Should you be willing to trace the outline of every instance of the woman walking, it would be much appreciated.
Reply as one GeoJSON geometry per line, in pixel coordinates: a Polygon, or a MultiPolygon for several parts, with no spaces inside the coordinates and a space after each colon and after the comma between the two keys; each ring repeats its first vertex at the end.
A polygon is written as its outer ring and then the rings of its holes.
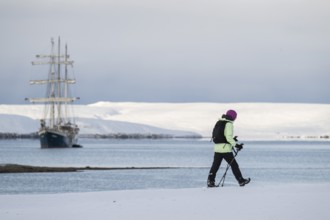
{"type": "Polygon", "coordinates": [[[225,159],[227,163],[231,165],[231,168],[234,175],[240,186],[244,186],[250,182],[250,178],[243,178],[237,162],[232,151],[234,146],[238,151],[243,148],[243,144],[237,144],[237,139],[233,135],[233,123],[236,119],[237,115],[236,111],[232,110],[228,110],[216,124],[213,131],[212,137],[215,144],[214,149],[214,158],[212,166],[210,170],[207,183],[208,187],[216,187],[215,182],[216,174],[220,166],[223,159],[225,159]]]}

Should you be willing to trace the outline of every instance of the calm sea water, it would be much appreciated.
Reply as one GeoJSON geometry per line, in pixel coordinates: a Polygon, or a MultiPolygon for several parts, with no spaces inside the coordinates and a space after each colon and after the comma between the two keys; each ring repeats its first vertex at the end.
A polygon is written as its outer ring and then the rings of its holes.
{"type": "MultiPolygon", "coordinates": [[[[68,173],[34,173],[0,174],[0,194],[45,193],[78,192],[136,189],[167,188],[182,188],[205,187],[207,175],[213,159],[213,144],[206,140],[167,139],[157,140],[120,140],[98,139],[80,139],[83,148],[63,149],[41,149],[38,140],[0,140],[0,164],[18,164],[44,166],[58,166],[63,167],[67,166],[82,167],[88,166],[97,167],[176,167],[172,169],[88,171],[68,173]]],[[[237,159],[244,177],[251,177],[252,183],[262,185],[269,184],[330,182],[330,142],[314,141],[274,141],[272,142],[246,142],[243,150],[239,152],[237,159]]],[[[225,186],[238,186],[230,170],[226,178],[225,186]]],[[[218,173],[217,180],[221,178],[226,166],[225,160],[218,173]]]]}

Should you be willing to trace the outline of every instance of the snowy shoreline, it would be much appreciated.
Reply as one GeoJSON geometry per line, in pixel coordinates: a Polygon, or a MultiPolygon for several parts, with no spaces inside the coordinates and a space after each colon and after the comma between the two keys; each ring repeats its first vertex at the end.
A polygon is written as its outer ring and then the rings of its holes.
{"type": "MultiPolygon", "coordinates": [[[[94,104],[84,105],[74,105],[74,110],[76,117],[76,121],[80,128],[80,133],[81,137],[87,136],[92,136],[100,138],[105,137],[128,136],[137,137],[187,137],[210,137],[213,127],[218,118],[229,109],[235,109],[238,113],[238,118],[235,123],[235,134],[245,140],[279,140],[292,139],[305,140],[303,139],[314,140],[318,139],[327,140],[330,136],[330,104],[308,104],[286,103],[146,103],[124,102],[99,102],[94,104]]],[[[39,119],[43,114],[43,105],[0,105],[0,122],[1,124],[0,133],[19,134],[32,134],[39,130],[39,119]]]]}
{"type": "Polygon", "coordinates": [[[294,219],[305,220],[317,219],[322,220],[327,220],[330,214],[328,207],[330,200],[330,183],[310,184],[296,184],[262,185],[252,182],[245,187],[231,186],[219,188],[164,189],[132,190],[77,193],[44,194],[22,195],[0,195],[0,218],[6,220],[12,219],[21,220],[31,219],[42,220],[46,218],[50,220],[64,219],[76,219],[83,220],[96,219],[100,220],[107,219],[119,219],[123,220],[136,219],[152,220],[185,219],[195,220],[206,219],[214,220],[220,218],[234,220],[262,220],[273,219],[290,220],[294,219]]]}

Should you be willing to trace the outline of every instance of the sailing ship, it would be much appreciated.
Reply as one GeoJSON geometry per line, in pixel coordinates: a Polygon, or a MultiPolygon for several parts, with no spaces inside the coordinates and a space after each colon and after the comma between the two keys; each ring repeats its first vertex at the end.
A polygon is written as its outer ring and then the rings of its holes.
{"type": "Polygon", "coordinates": [[[76,83],[74,77],[69,76],[68,68],[73,66],[73,62],[68,54],[67,44],[65,48],[64,54],[61,54],[61,41],[59,36],[58,40],[57,49],[53,38],[51,40],[51,51],[49,55],[36,55],[37,61],[33,61],[32,65],[49,65],[48,77],[47,79],[35,80],[30,80],[30,85],[46,85],[46,97],[42,98],[25,98],[32,103],[45,103],[43,118],[40,121],[40,128],[38,132],[40,138],[41,148],[58,148],[81,147],[78,143],[77,145],[79,129],[72,115],[72,107],[70,104],[80,97],[69,97],[70,90],[69,85],[76,83]]]}

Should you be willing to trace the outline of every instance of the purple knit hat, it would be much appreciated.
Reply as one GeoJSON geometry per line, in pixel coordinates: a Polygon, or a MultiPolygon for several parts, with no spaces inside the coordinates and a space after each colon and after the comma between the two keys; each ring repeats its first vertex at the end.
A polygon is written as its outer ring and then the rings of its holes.
{"type": "Polygon", "coordinates": [[[226,114],[226,115],[228,118],[229,119],[233,121],[236,119],[237,115],[236,111],[234,110],[228,110],[226,114]]]}

